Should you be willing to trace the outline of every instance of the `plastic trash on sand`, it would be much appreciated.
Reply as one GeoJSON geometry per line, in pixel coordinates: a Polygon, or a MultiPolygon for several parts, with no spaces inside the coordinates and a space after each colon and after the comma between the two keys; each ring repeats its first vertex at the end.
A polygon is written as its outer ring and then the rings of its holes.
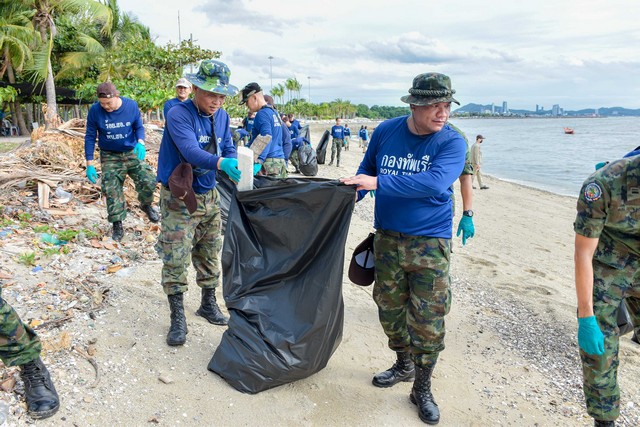
{"type": "Polygon", "coordinates": [[[229,324],[207,367],[241,392],[255,393],[307,377],[323,369],[341,341],[344,313],[342,294],[345,243],[355,202],[355,189],[330,180],[314,178],[292,179],[255,178],[255,190],[231,194],[222,254],[224,300],[230,315],[229,324]]]}

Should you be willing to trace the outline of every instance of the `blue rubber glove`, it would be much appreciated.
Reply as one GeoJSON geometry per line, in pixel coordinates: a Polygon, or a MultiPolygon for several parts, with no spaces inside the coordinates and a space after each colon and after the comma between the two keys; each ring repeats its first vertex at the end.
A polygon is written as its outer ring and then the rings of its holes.
{"type": "Polygon", "coordinates": [[[370,197],[373,198],[375,197],[376,191],[374,190],[370,190],[369,193],[370,197]]]}
{"type": "Polygon", "coordinates": [[[262,164],[258,163],[255,163],[253,166],[253,174],[254,176],[258,174],[258,173],[261,169],[262,168],[262,164]]]}
{"type": "Polygon", "coordinates": [[[142,161],[143,160],[144,160],[146,154],[146,150],[144,145],[138,142],[134,148],[133,151],[137,156],[138,160],[142,161]]]}
{"type": "Polygon", "coordinates": [[[456,235],[458,238],[462,232],[462,241],[463,245],[467,245],[466,244],[467,239],[474,237],[475,230],[472,217],[463,215],[459,223],[456,235]]]}
{"type": "Polygon", "coordinates": [[[600,355],[604,354],[604,337],[600,329],[595,316],[589,316],[591,317],[578,318],[578,342],[581,349],[586,353],[590,355],[600,355]]]}
{"type": "Polygon", "coordinates": [[[233,182],[239,183],[241,176],[241,171],[237,168],[238,164],[237,159],[233,158],[223,158],[220,164],[220,169],[226,173],[233,182]]]}
{"type": "Polygon", "coordinates": [[[605,166],[610,162],[606,161],[604,162],[600,162],[595,165],[595,170],[598,170],[605,166]]]}
{"type": "Polygon", "coordinates": [[[90,165],[86,167],[86,176],[90,182],[95,184],[98,178],[97,172],[94,166],[90,165]]]}

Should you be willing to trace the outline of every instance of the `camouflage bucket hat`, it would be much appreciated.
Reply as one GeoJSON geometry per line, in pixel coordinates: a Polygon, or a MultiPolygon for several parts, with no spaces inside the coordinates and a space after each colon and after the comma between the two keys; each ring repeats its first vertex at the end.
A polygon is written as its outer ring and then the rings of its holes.
{"type": "Polygon", "coordinates": [[[452,96],[456,91],[451,88],[451,81],[449,77],[440,73],[431,72],[418,75],[414,78],[412,87],[409,91],[410,95],[406,95],[400,98],[403,102],[419,106],[425,106],[443,102],[453,102],[459,105],[461,104],[452,96]]]}
{"type": "Polygon", "coordinates": [[[238,88],[229,84],[230,71],[227,65],[217,60],[204,60],[200,65],[198,72],[195,74],[186,74],[185,78],[195,86],[203,90],[223,95],[235,96],[238,92],[238,88]]]}

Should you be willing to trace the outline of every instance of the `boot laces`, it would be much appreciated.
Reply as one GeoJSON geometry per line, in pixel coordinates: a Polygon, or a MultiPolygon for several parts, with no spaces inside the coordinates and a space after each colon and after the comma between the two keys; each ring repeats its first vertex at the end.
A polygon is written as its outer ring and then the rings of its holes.
{"type": "Polygon", "coordinates": [[[28,383],[30,387],[34,388],[38,386],[44,386],[46,382],[44,371],[40,368],[36,362],[32,362],[22,366],[22,372],[24,375],[22,376],[23,382],[28,383]]]}

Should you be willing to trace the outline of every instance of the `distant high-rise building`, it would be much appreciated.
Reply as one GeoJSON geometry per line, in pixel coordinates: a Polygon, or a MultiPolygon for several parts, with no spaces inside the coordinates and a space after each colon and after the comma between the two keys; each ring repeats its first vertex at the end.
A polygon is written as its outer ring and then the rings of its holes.
{"type": "Polygon", "coordinates": [[[539,110],[539,106],[540,105],[536,104],[536,110],[535,108],[536,114],[539,110]]]}
{"type": "Polygon", "coordinates": [[[552,108],[552,114],[553,116],[557,116],[560,115],[560,108],[558,104],[554,104],[552,108]]]}
{"type": "Polygon", "coordinates": [[[508,112],[508,109],[507,102],[505,101],[503,101],[502,109],[502,113],[505,114],[509,113],[508,112]]]}

